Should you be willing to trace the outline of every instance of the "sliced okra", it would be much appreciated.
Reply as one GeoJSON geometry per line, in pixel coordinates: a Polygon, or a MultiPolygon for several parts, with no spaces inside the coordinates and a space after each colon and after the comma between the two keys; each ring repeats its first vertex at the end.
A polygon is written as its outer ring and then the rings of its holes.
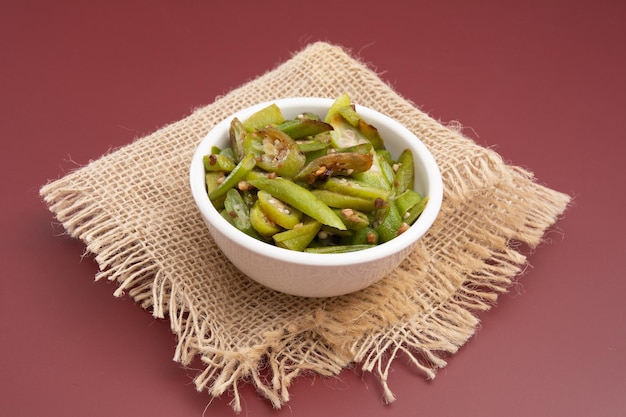
{"type": "Polygon", "coordinates": [[[352,175],[356,173],[367,171],[372,166],[372,153],[365,154],[358,152],[335,152],[323,155],[313,160],[304,167],[294,178],[295,181],[305,181],[310,184],[314,183],[318,179],[324,180],[336,175],[352,175]]]}
{"type": "Polygon", "coordinates": [[[248,173],[252,171],[256,164],[256,161],[253,154],[247,154],[215,189],[209,193],[209,198],[213,201],[224,195],[241,181],[245,179],[248,173]]]}
{"type": "Polygon", "coordinates": [[[322,224],[314,219],[303,224],[299,227],[274,234],[272,237],[277,246],[288,249],[298,251],[303,251],[317,235],[320,229],[322,224]]]}
{"type": "Polygon", "coordinates": [[[360,117],[356,111],[354,105],[350,103],[350,105],[342,107],[337,109],[337,113],[347,122],[352,126],[357,128],[360,118],[360,117]]]}
{"type": "Polygon", "coordinates": [[[331,106],[326,116],[325,121],[333,126],[334,130],[344,130],[341,134],[337,134],[335,138],[338,143],[353,140],[360,141],[364,139],[370,142],[374,147],[374,149],[385,149],[384,141],[376,127],[368,123],[361,118],[350,98],[347,94],[343,94],[336,99],[331,106]],[[348,125],[352,128],[348,130],[348,125]]]}
{"type": "Polygon", "coordinates": [[[414,189],[414,164],[413,155],[410,149],[405,149],[400,155],[397,160],[393,185],[394,191],[394,195],[398,196],[408,189],[414,189]]]}
{"type": "Polygon", "coordinates": [[[348,230],[359,230],[368,227],[370,223],[369,217],[363,212],[355,209],[349,208],[342,209],[334,209],[335,212],[342,221],[348,230]]]}
{"type": "Polygon", "coordinates": [[[249,209],[240,194],[236,189],[231,188],[231,189],[227,191],[224,203],[224,210],[228,217],[227,218],[236,228],[249,235],[258,239],[262,239],[257,231],[252,227],[249,209]]]}
{"type": "Polygon", "coordinates": [[[275,174],[263,171],[257,170],[253,170],[248,173],[244,179],[247,183],[251,180],[258,179],[266,179],[275,174]]]}
{"type": "Polygon", "coordinates": [[[403,220],[395,204],[389,204],[389,209],[379,225],[376,229],[379,237],[379,241],[383,243],[391,240],[399,235],[403,222],[403,220]]]}
{"type": "Polygon", "coordinates": [[[301,222],[302,216],[302,212],[276,198],[268,192],[260,189],[257,193],[259,207],[264,213],[267,218],[274,223],[286,229],[291,229],[301,222]]]}
{"type": "Polygon", "coordinates": [[[243,121],[233,118],[229,128],[230,146],[223,149],[214,146],[204,160],[207,192],[213,204],[227,220],[245,233],[265,241],[272,241],[278,246],[294,250],[304,250],[316,253],[340,253],[368,248],[393,239],[409,227],[423,211],[428,199],[413,191],[414,163],[410,150],[405,150],[395,162],[386,148],[379,131],[360,117],[348,95],[344,94],[334,101],[323,122],[317,114],[304,113],[291,120],[285,120],[277,104],[268,105],[243,121]]]}
{"type": "Polygon", "coordinates": [[[266,215],[261,208],[258,199],[250,209],[250,221],[253,228],[262,236],[266,237],[270,237],[277,233],[281,232],[283,229],[274,222],[269,219],[266,215]]]}
{"type": "Polygon", "coordinates": [[[256,190],[252,191],[252,189],[246,181],[240,181],[236,187],[239,191],[245,204],[246,204],[249,209],[253,206],[257,199],[256,190]]]}
{"type": "Polygon", "coordinates": [[[374,245],[378,244],[379,240],[378,232],[374,229],[368,226],[368,227],[363,228],[355,231],[352,236],[350,240],[350,244],[355,245],[365,244],[374,245]]]}
{"type": "Polygon", "coordinates": [[[374,149],[379,150],[385,149],[384,141],[376,127],[368,123],[364,120],[360,119],[357,127],[364,137],[373,145],[374,149]]]}
{"type": "Polygon", "coordinates": [[[351,100],[348,94],[344,93],[335,99],[331,105],[326,115],[324,121],[329,124],[330,122],[338,112],[341,108],[352,105],[351,100]]]}
{"type": "Polygon", "coordinates": [[[369,143],[363,142],[365,143],[360,143],[355,145],[343,148],[337,148],[330,151],[327,153],[358,153],[367,155],[371,153],[373,149],[372,145],[369,143]]]}
{"type": "Polygon", "coordinates": [[[278,175],[289,177],[294,177],[304,166],[307,159],[296,143],[290,136],[275,128],[267,127],[247,134],[244,140],[244,148],[246,154],[254,154],[256,161],[256,165],[262,169],[269,172],[274,172],[278,175]]]}
{"type": "Polygon", "coordinates": [[[330,144],[326,142],[310,139],[308,140],[301,140],[297,141],[298,146],[302,152],[306,153],[310,153],[316,151],[320,151],[325,150],[329,148],[330,144]]]}
{"type": "Polygon", "coordinates": [[[244,144],[244,140],[247,132],[243,124],[239,119],[235,117],[231,122],[229,129],[229,138],[231,147],[233,151],[234,162],[238,162],[242,160],[245,155],[244,144]]]}
{"type": "Polygon", "coordinates": [[[411,189],[407,189],[401,194],[396,197],[394,201],[401,215],[407,212],[422,201],[422,196],[417,192],[411,189]]]}
{"type": "MultiPolygon", "coordinates": [[[[210,171],[205,173],[205,182],[207,189],[207,193],[209,194],[215,190],[224,180],[226,176],[225,173],[218,171],[210,171]]],[[[220,197],[213,199],[212,202],[216,209],[219,210],[223,209],[224,205],[225,194],[220,197]]]]}
{"type": "Polygon", "coordinates": [[[390,165],[391,165],[395,162],[391,153],[391,152],[385,149],[377,149],[375,151],[378,157],[381,162],[386,162],[390,165]]]}
{"type": "Polygon", "coordinates": [[[334,129],[330,133],[332,143],[335,148],[344,148],[364,143],[368,143],[371,144],[365,136],[359,130],[344,119],[342,115],[338,113],[331,119],[330,123],[334,129]]]}
{"type": "Polygon", "coordinates": [[[285,120],[279,107],[274,102],[249,116],[243,123],[244,128],[249,132],[269,126],[274,126],[279,125],[285,121],[285,120]]]}
{"type": "Polygon", "coordinates": [[[380,168],[382,176],[388,184],[388,189],[392,188],[392,185],[394,181],[395,175],[395,171],[393,170],[393,166],[386,160],[388,159],[378,158],[380,164],[380,168]]]}
{"type": "Polygon", "coordinates": [[[219,153],[219,154],[224,156],[230,159],[235,163],[236,163],[236,161],[232,147],[226,147],[222,149],[221,149],[219,153]]]}
{"type": "Polygon", "coordinates": [[[403,221],[409,225],[412,225],[423,212],[428,202],[429,197],[425,196],[421,201],[409,209],[408,211],[403,214],[403,221]]]}
{"type": "Polygon", "coordinates": [[[286,121],[276,126],[277,129],[285,133],[294,139],[300,139],[315,135],[332,130],[333,128],[331,125],[320,120],[302,117],[286,121]]]}
{"type": "Polygon", "coordinates": [[[328,205],[325,204],[307,189],[287,179],[278,177],[271,179],[258,179],[249,181],[249,183],[260,190],[266,191],[276,198],[293,207],[324,224],[334,227],[341,230],[347,229],[344,224],[328,205]]]}
{"type": "Polygon", "coordinates": [[[386,201],[389,197],[389,192],[382,188],[376,187],[349,177],[341,176],[343,177],[333,177],[323,182],[319,182],[315,184],[316,188],[332,191],[347,195],[369,199],[374,199],[379,198],[386,201]]]}
{"type": "Polygon", "coordinates": [[[295,117],[297,118],[295,119],[304,119],[320,121],[321,119],[319,115],[315,113],[311,112],[304,112],[295,117]]]}
{"type": "Polygon", "coordinates": [[[213,171],[231,172],[236,166],[232,159],[227,156],[220,153],[211,153],[203,157],[203,161],[206,172],[213,171]]]}
{"type": "Polygon", "coordinates": [[[393,168],[394,161],[393,157],[389,151],[384,149],[380,149],[375,151],[376,155],[375,160],[379,167],[381,172],[381,175],[385,180],[387,184],[387,189],[391,190],[395,176],[395,172],[393,168]]]}
{"type": "Polygon", "coordinates": [[[388,180],[384,173],[385,171],[378,156],[376,152],[371,152],[372,160],[372,164],[370,168],[366,171],[358,173],[355,173],[352,177],[357,180],[367,184],[375,187],[384,189],[391,192],[392,186],[392,182],[388,180]]]}
{"type": "Polygon", "coordinates": [[[359,197],[343,194],[338,192],[320,189],[314,189],[309,191],[318,199],[326,205],[330,207],[344,209],[349,208],[362,211],[371,211],[375,209],[386,202],[381,199],[371,199],[359,197]]]}
{"type": "Polygon", "coordinates": [[[323,240],[327,242],[333,242],[345,238],[349,238],[353,235],[353,231],[348,229],[346,230],[340,230],[326,225],[322,225],[320,232],[318,235],[318,239],[323,240]]]}

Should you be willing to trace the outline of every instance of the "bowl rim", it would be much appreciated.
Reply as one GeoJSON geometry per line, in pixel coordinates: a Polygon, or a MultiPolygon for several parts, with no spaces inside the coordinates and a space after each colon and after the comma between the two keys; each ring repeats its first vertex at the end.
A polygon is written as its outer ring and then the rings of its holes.
{"type": "Polygon", "coordinates": [[[394,119],[380,112],[357,103],[357,112],[366,120],[377,128],[384,123],[387,129],[397,131],[404,137],[410,137],[410,147],[417,151],[428,176],[425,182],[428,189],[429,201],[424,211],[413,225],[405,232],[389,241],[371,248],[352,252],[323,254],[293,251],[260,241],[238,230],[220,215],[207,196],[204,180],[203,156],[209,153],[211,146],[227,138],[229,125],[234,117],[244,119],[256,111],[274,103],[285,113],[301,107],[299,111],[307,111],[308,107],[322,107],[329,108],[335,99],[316,97],[289,97],[265,101],[242,109],[221,120],[204,136],[195,149],[189,169],[189,178],[192,195],[198,208],[205,220],[210,223],[209,231],[213,227],[220,233],[242,246],[259,255],[283,262],[315,266],[345,266],[372,262],[387,257],[411,247],[425,234],[435,221],[440,211],[443,198],[443,184],[440,170],[432,154],[423,142],[410,130],[394,119]]]}

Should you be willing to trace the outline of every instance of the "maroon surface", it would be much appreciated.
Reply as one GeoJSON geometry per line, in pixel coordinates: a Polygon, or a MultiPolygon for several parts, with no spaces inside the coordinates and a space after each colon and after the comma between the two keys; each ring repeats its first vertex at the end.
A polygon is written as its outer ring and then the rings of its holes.
{"type": "Polygon", "coordinates": [[[166,321],[155,320],[128,298],[113,298],[114,283],[92,281],[98,268],[81,243],[63,235],[37,194],[41,184],[175,120],[282,62],[310,41],[325,40],[347,46],[371,63],[396,90],[438,119],[463,123],[467,135],[499,152],[505,159],[534,171],[541,183],[575,196],[574,204],[547,237],[551,240],[530,256],[531,266],[492,311],[481,315],[482,326],[433,381],[427,381],[403,359],[396,361],[389,378],[398,401],[386,407],[376,377],[348,369],[336,379],[302,377],[293,384],[291,402],[276,412],[249,387],[242,387],[244,416],[294,415],[427,416],[626,416],[626,273],[624,150],[626,7],[619,1],[526,1],[516,4],[455,1],[379,2],[257,2],[243,7],[232,2],[152,1],[117,2],[0,2],[0,132],[2,152],[0,355],[0,414],[4,416],[179,416],[230,415],[229,395],[212,401],[206,393],[196,393],[192,384],[193,373],[172,362],[175,341],[166,321]]]}

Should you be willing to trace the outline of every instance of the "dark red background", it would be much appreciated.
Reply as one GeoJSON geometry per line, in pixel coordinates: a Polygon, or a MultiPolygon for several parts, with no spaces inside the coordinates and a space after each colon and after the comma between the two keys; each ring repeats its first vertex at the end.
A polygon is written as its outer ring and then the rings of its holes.
{"type": "Polygon", "coordinates": [[[371,375],[348,369],[337,378],[302,377],[292,385],[292,399],[284,409],[276,412],[249,387],[242,387],[245,416],[357,415],[362,416],[626,416],[626,280],[624,150],[626,6],[619,1],[558,1],[488,2],[483,1],[239,2],[163,1],[48,2],[0,1],[0,137],[2,141],[1,190],[0,414],[8,416],[179,416],[230,415],[229,396],[212,400],[206,393],[196,393],[192,381],[194,373],[172,361],[175,343],[167,322],[155,319],[127,298],[113,298],[114,283],[93,281],[97,266],[80,242],[64,236],[38,195],[40,185],[178,119],[281,63],[311,41],[324,40],[346,46],[377,70],[395,90],[444,123],[457,120],[465,126],[464,133],[482,145],[493,148],[509,161],[534,171],[539,182],[576,197],[563,219],[547,235],[548,242],[529,257],[530,267],[492,311],[481,315],[482,326],[433,381],[427,381],[402,357],[394,363],[389,382],[398,399],[390,406],[383,405],[379,382],[371,375]]]}

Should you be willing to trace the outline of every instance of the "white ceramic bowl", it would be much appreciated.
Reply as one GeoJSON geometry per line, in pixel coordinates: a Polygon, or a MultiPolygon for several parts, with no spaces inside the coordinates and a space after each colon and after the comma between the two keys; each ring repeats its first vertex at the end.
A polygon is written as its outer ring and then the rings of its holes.
{"type": "MultiPolygon", "coordinates": [[[[272,102],[264,102],[242,110],[228,117],[216,125],[199,144],[191,162],[190,173],[191,191],[210,233],[226,257],[240,270],[252,279],[272,289],[297,296],[317,297],[338,296],[362,289],[378,281],[395,268],[410,252],[413,246],[425,233],[434,222],[440,210],[443,193],[441,174],[433,157],[424,144],[404,126],[387,116],[357,104],[356,109],[360,116],[377,128],[385,141],[385,146],[396,159],[405,147],[412,150],[415,163],[415,189],[423,195],[429,195],[429,201],[424,211],[415,223],[403,234],[385,243],[369,249],[341,254],[316,254],[292,251],[259,241],[238,230],[224,219],[211,203],[206,193],[203,162],[203,156],[210,153],[212,146],[229,146],[228,131],[231,120],[237,116],[241,121],[272,102]]],[[[279,106],[287,120],[305,111],[313,112],[323,118],[334,100],[322,98],[288,98],[272,101],[279,106]]]]}

